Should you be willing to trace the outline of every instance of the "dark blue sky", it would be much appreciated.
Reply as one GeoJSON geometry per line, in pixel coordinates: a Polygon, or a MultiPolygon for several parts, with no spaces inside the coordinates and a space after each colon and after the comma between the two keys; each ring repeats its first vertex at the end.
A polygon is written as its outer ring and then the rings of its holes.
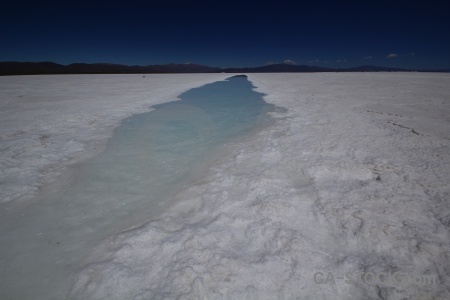
{"type": "Polygon", "coordinates": [[[347,1],[283,1],[270,2],[256,1],[125,1],[98,1],[92,3],[82,0],[73,2],[56,1],[52,2],[11,2],[2,6],[0,10],[0,61],[52,61],[64,64],[76,62],[104,62],[139,65],[192,62],[211,66],[228,67],[257,66],[289,60],[302,64],[336,67],[347,67],[368,64],[384,66],[419,68],[450,68],[450,11],[439,1],[373,1],[369,0],[347,1]]]}

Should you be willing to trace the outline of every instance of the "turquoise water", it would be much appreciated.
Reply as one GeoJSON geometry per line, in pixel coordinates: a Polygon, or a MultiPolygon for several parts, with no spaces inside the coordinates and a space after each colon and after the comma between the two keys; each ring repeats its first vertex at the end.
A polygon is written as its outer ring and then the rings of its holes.
{"type": "Polygon", "coordinates": [[[246,77],[232,77],[225,81],[217,82],[187,91],[179,96],[181,100],[154,106],[154,111],[129,117],[116,129],[106,148],[102,153],[78,166],[75,177],[67,189],[31,205],[22,211],[16,212],[3,221],[0,230],[0,299],[63,299],[71,284],[70,275],[92,248],[101,240],[131,226],[158,216],[170,203],[170,199],[183,187],[202,177],[206,169],[214,160],[225,144],[250,135],[271,123],[271,119],[267,113],[275,108],[263,101],[262,94],[255,92],[246,77]]]}
{"type": "Polygon", "coordinates": [[[217,82],[185,92],[179,96],[181,100],[154,106],[155,110],[149,113],[139,114],[126,119],[116,131],[106,150],[80,169],[77,181],[71,187],[69,193],[75,193],[78,200],[84,197],[85,205],[79,205],[79,201],[67,200],[70,210],[78,207],[81,211],[75,215],[84,215],[88,218],[92,209],[99,211],[93,217],[92,223],[110,222],[111,213],[118,218],[133,216],[134,212],[139,213],[146,211],[147,217],[158,211],[158,206],[164,206],[167,197],[186,184],[201,172],[198,166],[205,166],[204,162],[213,157],[223,144],[237,137],[250,133],[268,123],[270,119],[266,112],[273,110],[273,106],[268,104],[262,100],[262,94],[253,91],[251,83],[244,77],[234,77],[224,81],[217,82]]]}

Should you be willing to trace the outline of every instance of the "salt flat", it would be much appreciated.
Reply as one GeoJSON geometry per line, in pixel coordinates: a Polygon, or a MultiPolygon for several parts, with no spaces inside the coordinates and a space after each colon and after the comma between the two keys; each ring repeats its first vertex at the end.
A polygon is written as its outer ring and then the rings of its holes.
{"type": "MultiPolygon", "coordinates": [[[[316,73],[312,74],[250,74],[249,79],[265,97],[266,101],[287,109],[271,113],[278,122],[254,136],[224,146],[224,155],[210,166],[207,176],[178,193],[176,204],[158,218],[139,224],[101,242],[74,275],[75,283],[67,297],[71,299],[252,298],[261,299],[450,299],[450,203],[450,76],[446,74],[404,73],[316,73]]],[[[95,152],[122,118],[174,97],[184,90],[209,82],[226,78],[228,74],[154,75],[144,78],[135,75],[107,76],[1,77],[1,198],[5,208],[20,198],[25,202],[42,183],[53,182],[63,167],[95,152]]]]}

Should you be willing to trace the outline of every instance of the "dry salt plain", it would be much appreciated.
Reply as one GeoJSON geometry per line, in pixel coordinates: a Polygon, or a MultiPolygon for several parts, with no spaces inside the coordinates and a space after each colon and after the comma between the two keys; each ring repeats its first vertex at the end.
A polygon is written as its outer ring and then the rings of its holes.
{"type": "Polygon", "coordinates": [[[77,166],[103,151],[120,121],[134,114],[149,111],[151,105],[174,100],[184,91],[227,78],[230,74],[148,75],[34,76],[0,77],[0,299],[407,299],[450,299],[450,74],[405,73],[315,73],[311,74],[251,74],[247,77],[257,91],[265,94],[264,100],[281,108],[268,113],[276,121],[256,132],[223,145],[221,152],[195,181],[177,190],[167,206],[156,215],[144,220],[128,220],[126,228],[113,228],[106,235],[92,242],[55,240],[47,224],[34,214],[49,213],[48,195],[63,193],[77,175],[77,166]],[[63,247],[75,247],[78,256],[64,257],[63,253],[73,253],[63,247]]]}

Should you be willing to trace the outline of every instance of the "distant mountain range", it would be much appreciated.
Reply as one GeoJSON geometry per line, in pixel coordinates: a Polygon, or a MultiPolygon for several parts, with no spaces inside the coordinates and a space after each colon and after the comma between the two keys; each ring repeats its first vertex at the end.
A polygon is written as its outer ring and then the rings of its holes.
{"type": "Polygon", "coordinates": [[[328,68],[315,66],[284,64],[273,64],[259,67],[243,68],[224,68],[212,67],[189,63],[183,64],[150,65],[146,66],[132,66],[116,64],[100,63],[89,64],[83,63],[76,63],[68,65],[63,65],[50,62],[0,62],[0,75],[30,75],[53,74],[150,74],[173,73],[262,73],[313,72],[415,72],[450,72],[450,69],[434,70],[419,70],[381,67],[368,65],[351,68],[328,68]]]}

